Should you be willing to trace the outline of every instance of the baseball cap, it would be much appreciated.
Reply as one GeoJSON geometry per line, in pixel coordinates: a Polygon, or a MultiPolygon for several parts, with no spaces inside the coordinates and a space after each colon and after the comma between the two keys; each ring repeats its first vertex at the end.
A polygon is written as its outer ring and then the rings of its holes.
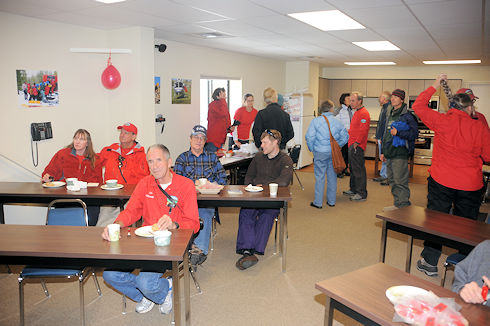
{"type": "Polygon", "coordinates": [[[195,136],[196,135],[201,134],[205,136],[207,136],[207,132],[206,128],[201,125],[196,125],[192,128],[191,135],[191,136],[195,136]]]}
{"type": "Polygon", "coordinates": [[[133,124],[129,122],[127,122],[122,125],[117,127],[117,129],[123,129],[129,132],[131,132],[135,134],[137,134],[137,127],[133,124]]]}
{"type": "Polygon", "coordinates": [[[462,88],[460,89],[455,93],[458,94],[467,94],[471,99],[472,100],[477,99],[479,98],[474,95],[472,90],[467,88],[462,88]]]}
{"type": "Polygon", "coordinates": [[[400,89],[395,89],[392,93],[392,95],[399,97],[403,102],[405,99],[405,91],[400,89]]]}

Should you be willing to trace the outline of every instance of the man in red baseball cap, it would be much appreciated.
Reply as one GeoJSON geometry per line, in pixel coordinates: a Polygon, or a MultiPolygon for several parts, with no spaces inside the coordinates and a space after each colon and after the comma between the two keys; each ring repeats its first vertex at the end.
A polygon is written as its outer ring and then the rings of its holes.
{"type": "MultiPolygon", "coordinates": [[[[129,184],[137,184],[141,179],[149,174],[149,170],[144,147],[136,141],[138,131],[136,126],[129,121],[117,127],[120,131],[119,138],[119,142],[103,148],[99,154],[104,162],[105,171],[104,174],[104,180],[117,179],[118,183],[122,185],[129,184]]],[[[105,226],[113,222],[119,213],[119,208],[110,207],[106,209],[106,207],[101,207],[101,212],[99,216],[99,220],[96,226],[105,226]]]]}
{"type": "MultiPolygon", "coordinates": [[[[461,88],[455,93],[458,94],[464,94],[468,95],[473,102],[474,102],[479,98],[475,96],[472,90],[467,88],[461,88]]],[[[474,112],[474,116],[472,116],[472,118],[482,122],[488,129],[489,127],[488,123],[485,117],[482,113],[475,111],[474,112]]]]}

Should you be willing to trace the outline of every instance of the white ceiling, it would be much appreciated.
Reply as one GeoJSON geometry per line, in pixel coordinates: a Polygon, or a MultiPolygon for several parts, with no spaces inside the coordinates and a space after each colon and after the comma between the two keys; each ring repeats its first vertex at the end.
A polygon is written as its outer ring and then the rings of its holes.
{"type": "Polygon", "coordinates": [[[145,26],[155,28],[155,38],[180,42],[284,60],[310,60],[329,66],[343,66],[343,61],[393,61],[402,66],[422,65],[422,60],[481,59],[483,65],[490,65],[490,0],[130,0],[120,3],[108,5],[91,0],[0,0],[0,11],[47,20],[108,30],[134,26],[145,26]],[[365,26],[365,30],[356,30],[323,32],[289,17],[287,13],[338,9],[365,26]],[[402,51],[369,52],[352,44],[353,41],[376,41],[387,40],[399,47],[402,51]],[[228,36],[223,38],[205,39],[195,34],[217,32],[228,36]]]}

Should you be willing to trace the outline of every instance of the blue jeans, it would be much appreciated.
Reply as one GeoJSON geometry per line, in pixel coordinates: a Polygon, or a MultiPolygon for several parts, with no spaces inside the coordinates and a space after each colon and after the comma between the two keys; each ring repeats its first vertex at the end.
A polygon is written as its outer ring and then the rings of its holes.
{"type": "Polygon", "coordinates": [[[110,285],[134,301],[139,303],[143,298],[143,296],[157,304],[163,304],[169,290],[169,283],[167,279],[162,277],[163,273],[149,272],[145,272],[141,271],[138,276],[130,272],[112,271],[107,270],[103,272],[103,279],[110,285]]]}
{"type": "Polygon", "coordinates": [[[326,199],[328,204],[335,205],[336,201],[337,183],[337,176],[334,170],[333,165],[331,153],[314,152],[314,165],[315,187],[315,197],[313,203],[317,206],[322,207],[325,184],[325,175],[327,178],[327,195],[326,199]]]}
{"type": "Polygon", "coordinates": [[[204,254],[208,254],[210,236],[211,234],[212,220],[215,210],[214,208],[198,208],[199,216],[203,221],[203,227],[200,231],[198,235],[194,240],[194,244],[200,249],[202,250],[204,254]]]}

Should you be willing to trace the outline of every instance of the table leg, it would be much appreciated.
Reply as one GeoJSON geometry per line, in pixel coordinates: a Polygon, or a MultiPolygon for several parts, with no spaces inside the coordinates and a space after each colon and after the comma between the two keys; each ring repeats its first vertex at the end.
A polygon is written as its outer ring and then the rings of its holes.
{"type": "Polygon", "coordinates": [[[380,175],[379,172],[378,167],[380,159],[379,154],[379,147],[378,140],[376,140],[375,158],[375,162],[374,173],[375,177],[380,175]]]}
{"type": "Polygon", "coordinates": [[[4,207],[4,203],[2,202],[0,202],[0,224],[5,224],[4,207]]]}
{"type": "Polygon", "coordinates": [[[182,325],[181,314],[181,302],[180,297],[179,274],[179,262],[177,261],[172,261],[172,267],[173,289],[173,305],[174,323],[176,326],[180,326],[182,325]]]}
{"type": "Polygon", "coordinates": [[[410,273],[411,266],[411,262],[413,245],[413,237],[409,235],[408,238],[407,247],[407,251],[406,256],[407,254],[406,260],[405,272],[410,273]]]}
{"type": "Polygon", "coordinates": [[[331,326],[333,323],[333,316],[334,310],[331,304],[331,298],[329,297],[327,297],[326,302],[325,309],[324,326],[331,326]]]}
{"type": "Polygon", "coordinates": [[[184,300],[185,308],[184,306],[185,320],[185,325],[191,325],[190,320],[190,313],[191,315],[190,308],[190,279],[189,272],[190,274],[189,265],[189,260],[184,257],[183,268],[184,268],[183,272],[184,282],[184,300]]]}
{"type": "Polygon", "coordinates": [[[283,214],[280,225],[280,243],[281,241],[280,247],[282,258],[282,272],[285,273],[286,271],[286,267],[287,245],[287,217],[288,203],[286,200],[284,203],[283,210],[283,214]]]}
{"type": "Polygon", "coordinates": [[[381,239],[380,254],[380,256],[379,261],[384,263],[385,259],[386,248],[387,230],[386,220],[383,220],[381,239]]]}

